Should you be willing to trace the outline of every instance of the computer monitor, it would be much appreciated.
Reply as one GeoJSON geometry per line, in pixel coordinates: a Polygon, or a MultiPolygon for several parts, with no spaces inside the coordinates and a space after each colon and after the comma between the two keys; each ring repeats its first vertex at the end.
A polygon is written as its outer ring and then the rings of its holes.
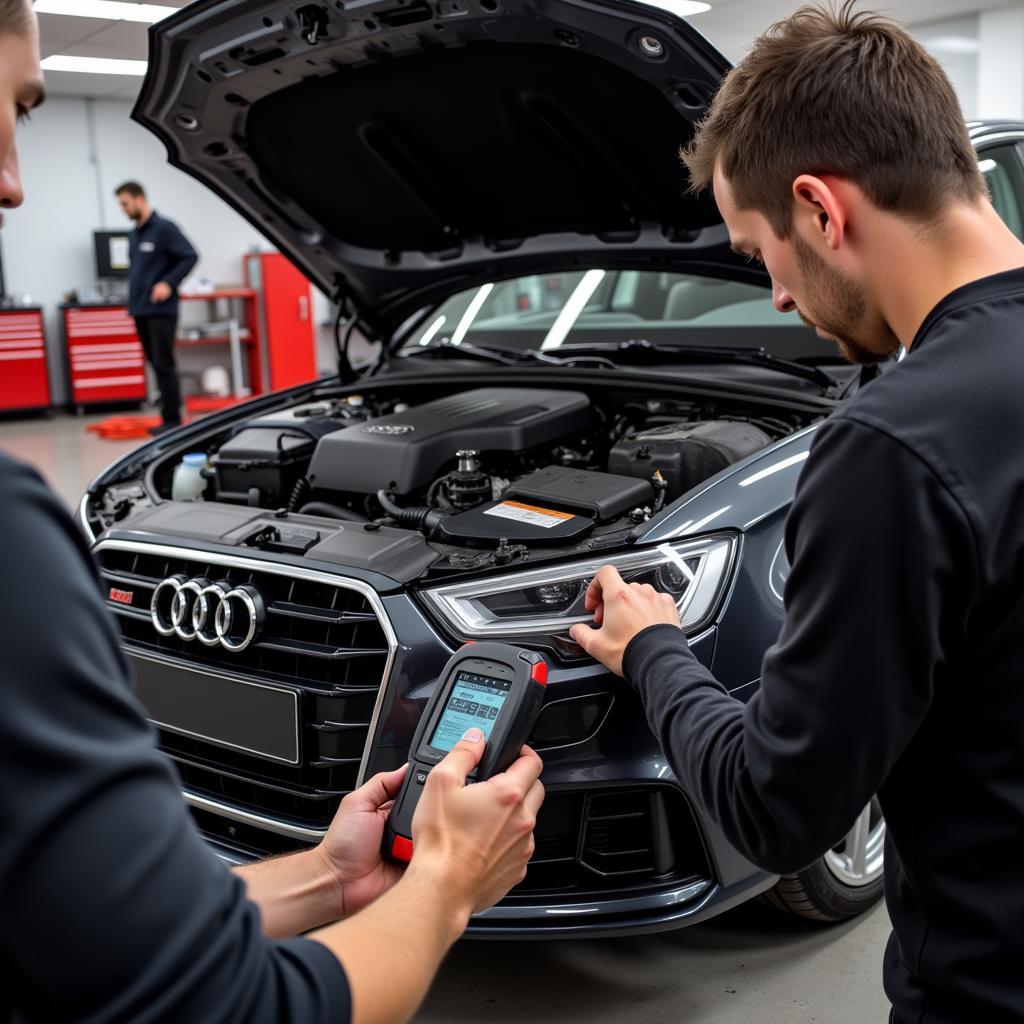
{"type": "Polygon", "coordinates": [[[97,279],[105,279],[128,278],[130,264],[129,247],[129,231],[97,231],[93,232],[96,274],[97,279]]]}

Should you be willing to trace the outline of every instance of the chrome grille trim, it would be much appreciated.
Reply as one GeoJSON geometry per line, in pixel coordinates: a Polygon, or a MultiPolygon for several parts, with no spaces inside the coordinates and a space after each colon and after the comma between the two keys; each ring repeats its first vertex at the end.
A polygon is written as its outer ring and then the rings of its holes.
{"type": "Polygon", "coordinates": [[[327,829],[315,829],[291,824],[261,815],[194,793],[187,789],[182,790],[186,804],[197,809],[210,812],[246,824],[255,826],[281,835],[306,841],[320,842],[326,834],[327,829]]]}
{"type": "MultiPolygon", "coordinates": [[[[233,555],[182,546],[116,539],[103,539],[92,547],[94,557],[107,550],[154,555],[167,558],[180,558],[209,564],[268,573],[355,591],[364,597],[373,609],[387,641],[388,650],[385,664],[374,705],[356,780],[357,787],[363,783],[373,742],[398,646],[395,632],[381,600],[372,587],[360,580],[300,566],[270,562],[241,555],[233,555]]],[[[304,828],[252,813],[239,808],[190,793],[186,789],[185,798],[191,805],[292,837],[316,841],[322,838],[326,831],[304,828]]],[[[185,659],[168,658],[194,670],[198,667],[185,659]]]]}

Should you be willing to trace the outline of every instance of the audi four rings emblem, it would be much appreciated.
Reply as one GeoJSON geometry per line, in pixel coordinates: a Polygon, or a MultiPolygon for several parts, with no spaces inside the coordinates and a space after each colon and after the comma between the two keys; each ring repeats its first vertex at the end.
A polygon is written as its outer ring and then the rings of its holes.
{"type": "Polygon", "coordinates": [[[176,574],[165,579],[155,587],[150,606],[151,621],[158,633],[164,636],[176,635],[186,641],[196,639],[206,646],[220,646],[228,651],[239,652],[249,647],[260,633],[266,617],[265,604],[257,588],[249,584],[235,586],[227,581],[212,581],[204,577],[190,578],[183,574],[176,574]]]}
{"type": "Polygon", "coordinates": [[[373,434],[389,436],[401,436],[415,431],[414,425],[400,424],[371,424],[366,426],[362,427],[362,431],[369,434],[373,434]]]}

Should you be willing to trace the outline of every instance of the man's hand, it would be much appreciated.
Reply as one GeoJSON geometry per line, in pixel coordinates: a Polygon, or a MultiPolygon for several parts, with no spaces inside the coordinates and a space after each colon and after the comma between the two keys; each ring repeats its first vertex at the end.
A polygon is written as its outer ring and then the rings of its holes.
{"type": "Polygon", "coordinates": [[[412,822],[415,851],[410,870],[435,872],[456,904],[471,914],[492,906],[525,877],[527,863],[534,850],[533,831],[538,810],[544,798],[544,786],[538,781],[544,764],[531,748],[523,747],[521,755],[506,772],[467,786],[466,777],[480,761],[486,743],[480,730],[471,728],[429,775],[412,822]]]}
{"type": "Polygon", "coordinates": [[[340,885],[340,916],[349,916],[375,900],[397,882],[405,869],[381,858],[381,848],[384,824],[408,769],[408,765],[388,773],[380,773],[344,798],[325,837],[316,850],[340,885]]]}
{"type": "Polygon", "coordinates": [[[579,623],[570,628],[570,636],[585,651],[619,676],[623,676],[622,661],[625,650],[631,640],[646,627],[661,623],[680,626],[679,613],[673,598],[648,584],[626,583],[614,567],[607,565],[602,567],[590,583],[585,598],[586,610],[594,613],[594,627],[579,623]]]}
{"type": "Polygon", "coordinates": [[[166,282],[161,281],[156,283],[151,290],[151,302],[155,304],[160,304],[170,299],[173,293],[172,287],[166,282]]]}

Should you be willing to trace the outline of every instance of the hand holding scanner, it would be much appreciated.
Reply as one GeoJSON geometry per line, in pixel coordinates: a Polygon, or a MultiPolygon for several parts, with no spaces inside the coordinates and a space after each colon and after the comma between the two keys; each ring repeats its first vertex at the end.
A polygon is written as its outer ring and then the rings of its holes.
{"type": "Polygon", "coordinates": [[[447,663],[420,720],[411,745],[409,768],[384,828],[383,854],[396,862],[409,862],[413,852],[411,821],[430,770],[457,744],[468,728],[475,727],[482,731],[487,742],[480,762],[467,778],[468,782],[482,781],[506,770],[517,758],[533,727],[543,701],[547,679],[547,663],[540,654],[503,643],[483,642],[464,645],[447,663]]]}

